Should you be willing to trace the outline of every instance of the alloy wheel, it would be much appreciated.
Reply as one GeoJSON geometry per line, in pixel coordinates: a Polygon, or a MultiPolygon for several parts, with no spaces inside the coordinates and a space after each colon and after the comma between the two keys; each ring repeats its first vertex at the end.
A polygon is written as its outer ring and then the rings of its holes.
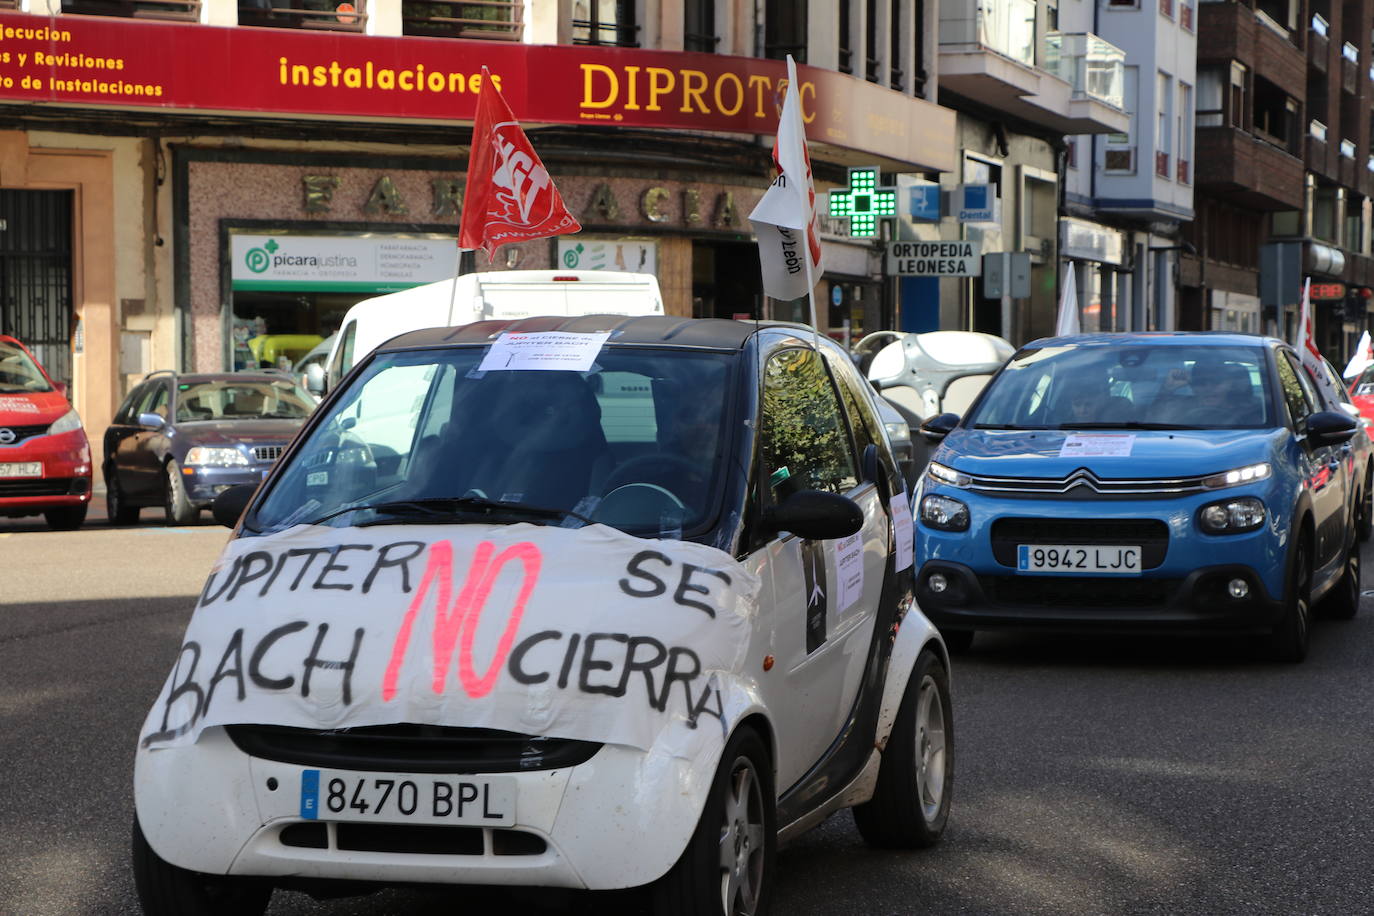
{"type": "Polygon", "coordinates": [[[927,822],[938,816],[943,799],[945,786],[947,737],[944,710],[938,685],[928,673],[922,681],[918,698],[916,733],[918,769],[917,784],[922,810],[927,822]]]}
{"type": "Polygon", "coordinates": [[[720,841],[721,900],[725,916],[751,916],[756,912],[761,895],[765,848],[765,829],[762,784],[749,757],[741,756],[734,761],[725,799],[720,841]]]}

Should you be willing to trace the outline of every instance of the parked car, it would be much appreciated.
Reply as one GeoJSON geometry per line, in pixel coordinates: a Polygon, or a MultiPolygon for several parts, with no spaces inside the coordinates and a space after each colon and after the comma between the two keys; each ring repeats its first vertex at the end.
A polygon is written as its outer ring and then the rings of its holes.
{"type": "Polygon", "coordinates": [[[908,491],[913,487],[920,469],[916,466],[915,451],[909,420],[898,408],[885,398],[879,396],[874,398],[874,405],[886,432],[901,475],[908,491]]]}
{"type": "Polygon", "coordinates": [[[1320,600],[1334,617],[1352,617],[1361,593],[1358,507],[1367,505],[1368,467],[1351,472],[1350,441],[1359,427],[1349,415],[1325,402],[1292,349],[1279,340],[1213,333],[1088,335],[1037,341],[1018,351],[962,418],[947,413],[927,421],[922,433],[941,441],[918,488],[917,597],[952,645],[967,646],[976,630],[1006,628],[1082,631],[1260,634],[1278,658],[1298,662],[1307,652],[1312,607],[1320,600]]]}
{"type": "Polygon", "coordinates": [[[124,400],[103,437],[102,470],[106,486],[107,513],[112,524],[135,524],[142,507],[163,506],[169,523],[190,524],[225,488],[261,480],[314,407],[314,400],[286,374],[266,371],[210,374],[180,374],[164,370],[147,376],[124,400]]]}
{"type": "Polygon", "coordinates": [[[925,333],[907,333],[889,337],[896,332],[879,332],[860,341],[858,348],[861,352],[870,340],[887,341],[868,361],[867,376],[883,395],[912,417],[915,425],[942,412],[964,412],[991,377],[1012,354],[1015,348],[1007,341],[994,335],[965,331],[937,331],[925,333]]]}
{"type": "Polygon", "coordinates": [[[215,517],[237,527],[193,615],[176,668],[146,720],[135,761],[134,876],[147,914],[204,914],[212,895],[235,914],[262,913],[274,886],[342,894],[384,883],[504,884],[603,889],[650,885],[658,912],[728,916],[767,909],[777,844],[851,806],[862,836],[880,846],[921,847],[938,841],[949,817],[954,757],[948,659],[938,634],[910,599],[910,516],[871,390],[836,344],[795,325],[597,315],[504,321],[406,333],[376,348],[324,401],[256,494],[237,486],[216,499],[215,517]],[[374,418],[390,447],[396,402],[410,411],[410,438],[389,465],[373,457],[374,418]]]}
{"type": "MultiPolygon", "coordinates": [[[[1350,382],[1346,388],[1352,402],[1364,417],[1374,422],[1374,365],[1364,370],[1350,382]]],[[[1367,430],[1371,428],[1369,424],[1364,424],[1367,430]]]]}
{"type": "Polygon", "coordinates": [[[54,382],[28,349],[14,337],[0,334],[0,516],[15,517],[43,515],[48,526],[56,530],[72,530],[84,523],[91,495],[91,455],[80,417],[67,399],[64,387],[54,382]]]}

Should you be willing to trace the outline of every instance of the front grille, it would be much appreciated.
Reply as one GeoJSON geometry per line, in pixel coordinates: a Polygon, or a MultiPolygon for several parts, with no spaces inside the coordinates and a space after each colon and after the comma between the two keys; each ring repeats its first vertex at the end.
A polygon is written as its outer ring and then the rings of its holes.
{"type": "Polygon", "coordinates": [[[1149,499],[1174,498],[1207,490],[1203,475],[1178,478],[1100,478],[1087,468],[1080,468],[1063,478],[1000,477],[984,475],[972,475],[969,487],[974,490],[1013,498],[1019,497],[1069,499],[1149,499]]]}
{"type": "Polygon", "coordinates": [[[979,581],[989,602],[995,606],[1030,606],[1050,608],[1137,608],[1166,606],[1182,580],[1126,577],[1022,576],[983,576],[979,581]]]}
{"type": "Polygon", "coordinates": [[[256,446],[251,449],[254,458],[259,461],[274,461],[279,458],[284,450],[285,446],[256,446]]]}
{"type": "MultiPolygon", "coordinates": [[[[538,835],[520,830],[440,825],[374,824],[336,821],[333,825],[333,846],[336,850],[405,854],[483,856],[486,852],[484,832],[491,833],[491,856],[538,856],[547,850],[546,841],[538,835]]],[[[281,845],[299,848],[330,849],[330,824],[323,822],[289,824],[278,834],[281,845]]]]}
{"type": "Polygon", "coordinates": [[[1017,567],[1017,547],[1022,544],[1034,545],[1043,544],[1120,546],[1140,546],[1142,550],[1142,565],[1144,569],[1156,568],[1163,563],[1169,544],[1169,529],[1165,522],[1154,519],[1006,518],[994,520],[991,530],[991,546],[997,563],[1013,568],[1017,567]]]}
{"type": "Polygon", "coordinates": [[[22,478],[20,479],[0,479],[0,497],[41,497],[85,493],[85,478],[22,478]]]}
{"type": "Polygon", "coordinates": [[[51,424],[41,424],[39,425],[11,426],[0,426],[0,429],[8,429],[15,435],[15,439],[11,444],[17,444],[29,438],[45,434],[49,428],[51,424]]]}
{"type": "Polygon", "coordinates": [[[399,724],[327,731],[264,725],[231,725],[225,729],[238,748],[255,757],[306,766],[355,770],[449,774],[518,772],[571,767],[588,761],[601,747],[601,743],[518,734],[499,730],[407,724],[399,724]]]}

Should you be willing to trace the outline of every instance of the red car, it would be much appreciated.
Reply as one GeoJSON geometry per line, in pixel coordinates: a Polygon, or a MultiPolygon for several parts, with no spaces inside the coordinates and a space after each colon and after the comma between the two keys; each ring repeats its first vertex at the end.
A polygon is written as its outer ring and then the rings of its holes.
{"type": "Polygon", "coordinates": [[[0,517],[18,517],[42,514],[51,528],[65,531],[78,528],[85,519],[91,495],[92,473],[90,450],[79,415],[66,398],[64,389],[50,378],[30,352],[15,338],[0,334],[0,517]]]}
{"type": "Polygon", "coordinates": [[[1354,379],[1349,383],[1348,390],[1352,401],[1364,417],[1374,418],[1374,366],[1370,366],[1364,370],[1354,379]]]}

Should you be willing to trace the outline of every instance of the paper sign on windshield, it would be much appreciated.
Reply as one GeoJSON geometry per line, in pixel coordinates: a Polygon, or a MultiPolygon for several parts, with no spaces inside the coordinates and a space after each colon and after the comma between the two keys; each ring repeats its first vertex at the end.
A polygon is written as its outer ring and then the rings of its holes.
{"type": "Polygon", "coordinates": [[[1065,440],[1059,453],[1059,457],[1130,457],[1136,436],[1132,434],[1088,435],[1070,434],[1065,440]]]}
{"type": "Polygon", "coordinates": [[[638,539],[603,526],[569,529],[518,524],[355,528],[297,527],[271,536],[232,540],[205,585],[174,666],[140,734],[143,746],[153,748],[190,744],[208,726],[252,723],[318,729],[409,723],[487,728],[648,748],[656,743],[686,757],[725,740],[727,700],[721,672],[738,672],[757,598],[758,578],[724,552],[696,543],[638,539]]]}
{"type": "Polygon", "coordinates": [[[552,370],[589,371],[610,333],[537,332],[533,333],[503,333],[497,338],[478,367],[479,371],[514,370],[552,370]]]}

